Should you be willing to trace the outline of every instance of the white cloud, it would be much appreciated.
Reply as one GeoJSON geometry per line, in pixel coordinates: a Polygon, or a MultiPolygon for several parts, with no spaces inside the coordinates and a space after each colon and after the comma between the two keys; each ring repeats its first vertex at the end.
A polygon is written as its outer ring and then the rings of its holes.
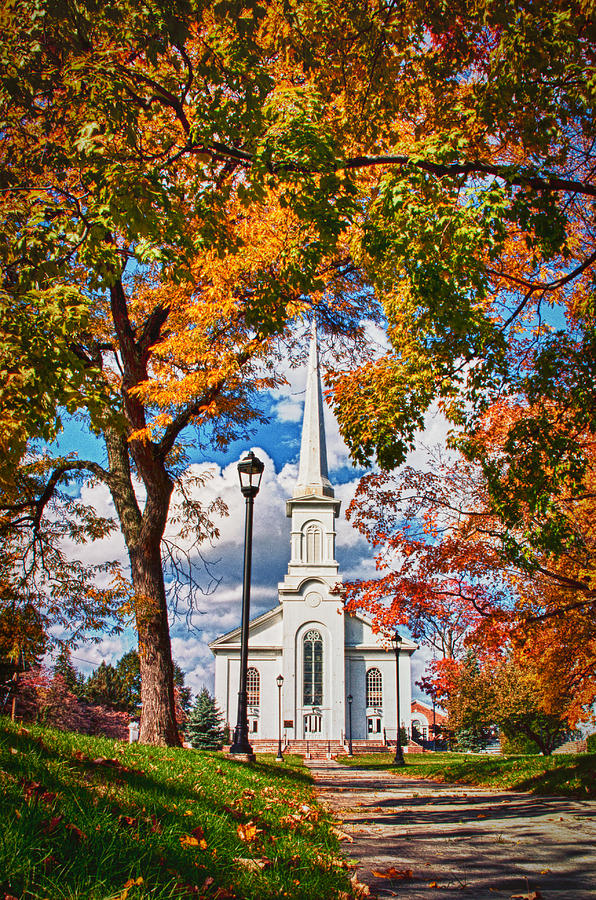
{"type": "MultiPolygon", "coordinates": [[[[207,482],[190,490],[206,505],[220,497],[228,507],[229,515],[217,521],[221,537],[214,544],[201,546],[201,554],[219,583],[213,592],[198,598],[190,626],[187,620],[188,600],[180,603],[179,616],[171,621],[172,654],[186,674],[187,682],[195,693],[204,684],[212,691],[214,660],[208,645],[212,639],[240,625],[245,507],[238,483],[237,459],[222,467],[213,462],[192,464],[186,472],[190,477],[210,473],[207,482]]],[[[277,584],[284,578],[290,554],[290,523],[285,514],[285,502],[291,495],[297,477],[299,438],[289,462],[285,462],[277,472],[273,457],[259,446],[252,449],[265,464],[262,485],[254,506],[253,570],[251,593],[251,618],[277,604],[277,584]]],[[[324,412],[329,469],[336,495],[343,503],[337,524],[337,556],[343,581],[374,577],[376,570],[368,544],[344,517],[359,480],[357,476],[338,484],[340,469],[343,476],[351,464],[334,415],[326,405],[324,412]]],[[[288,364],[285,374],[288,383],[272,393],[272,430],[277,423],[301,422],[304,402],[305,368],[292,369],[288,364]]],[[[108,638],[96,645],[90,644],[76,651],[76,665],[88,672],[103,660],[114,662],[135,643],[134,635],[128,632],[117,639],[108,638]]],[[[128,562],[123,539],[118,531],[111,536],[84,547],[82,555],[87,562],[101,562],[117,558],[127,569],[128,562]]],[[[111,498],[105,486],[96,484],[82,488],[81,499],[104,515],[114,515],[111,498]]],[[[427,417],[426,428],[420,439],[420,447],[444,441],[448,423],[435,411],[427,417]]],[[[427,651],[420,650],[413,657],[413,682],[419,678],[427,660],[427,651]]],[[[199,581],[209,583],[201,556],[191,550],[194,569],[199,581]]],[[[421,448],[408,456],[408,464],[424,465],[425,455],[421,448]]],[[[175,537],[176,527],[169,523],[165,537],[175,537]]],[[[192,535],[184,541],[186,550],[192,547],[192,535]]],[[[372,337],[378,344],[383,336],[376,332],[372,337]]],[[[73,552],[79,555],[82,549],[73,546],[73,552]]]]}

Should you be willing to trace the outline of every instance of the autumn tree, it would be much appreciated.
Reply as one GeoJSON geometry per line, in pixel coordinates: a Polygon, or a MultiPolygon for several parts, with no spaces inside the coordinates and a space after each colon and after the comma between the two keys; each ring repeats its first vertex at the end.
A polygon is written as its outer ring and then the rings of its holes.
{"type": "MultiPolygon", "coordinates": [[[[320,320],[340,330],[349,329],[360,276],[339,236],[354,193],[334,171],[330,144],[320,121],[321,100],[301,84],[287,85],[288,64],[279,48],[280,10],[233,3],[136,7],[124,0],[100,11],[94,6],[23,2],[10,6],[3,21],[3,227],[3,295],[16,321],[14,344],[26,344],[23,364],[36,371],[36,356],[20,324],[27,317],[36,324],[39,345],[62,347],[65,389],[53,398],[82,417],[105,442],[105,463],[79,458],[24,457],[5,496],[3,591],[30,591],[49,623],[76,621],[80,635],[131,608],[138,632],[143,706],[141,741],[160,743],[178,742],[162,550],[175,567],[181,559],[163,539],[169,512],[198,540],[217,535],[212,516],[224,512],[220,504],[206,509],[193,496],[192,478],[184,478],[185,460],[181,440],[193,425],[219,447],[242,434],[259,415],[254,399],[259,390],[276,384],[274,336],[316,302],[320,320]],[[86,478],[108,486],[128,551],[132,591],[108,578],[117,572],[107,564],[104,585],[81,563],[65,558],[64,541],[81,542],[106,535],[113,526],[71,499],[77,484],[86,478]],[[55,342],[55,324],[69,319],[75,320],[61,344],[55,342]],[[299,173],[293,161],[297,152],[305,164],[299,173]]],[[[36,393],[45,396],[46,381],[33,382],[14,365],[6,378],[7,389],[24,406],[36,393]]],[[[60,426],[50,406],[39,410],[40,421],[24,422],[31,435],[48,437],[60,426]]]]}
{"type": "Polygon", "coordinates": [[[593,109],[594,22],[588,4],[532,2],[523,6],[505,1],[493,3],[400,4],[387,10],[387,25],[379,41],[374,70],[393,64],[400,72],[393,98],[396,106],[394,152],[402,154],[400,163],[385,169],[373,192],[364,228],[363,265],[383,304],[388,320],[389,351],[355,371],[338,373],[332,385],[341,431],[358,463],[375,458],[387,470],[403,462],[428,411],[438,405],[452,425],[452,440],[483,466],[493,504],[512,533],[518,525],[516,498],[522,494],[530,513],[539,513],[545,522],[541,532],[523,536],[547,550],[554,540],[568,540],[560,502],[572,489],[581,493],[588,460],[588,440],[577,441],[577,433],[594,438],[594,264],[596,260],[593,221],[594,176],[593,109]],[[487,459],[475,437],[480,419],[497,400],[520,410],[497,459],[487,459]]]}
{"type": "MultiPolygon", "coordinates": [[[[587,718],[596,695],[596,630],[594,626],[594,598],[588,577],[594,566],[593,502],[589,488],[578,495],[568,495],[562,508],[568,523],[573,526],[574,540],[548,552],[525,536],[538,532],[544,520],[519,496],[515,531],[495,511],[482,467],[458,454],[431,453],[423,468],[405,467],[397,474],[379,473],[363,477],[348,514],[375,548],[378,576],[346,587],[348,608],[366,609],[380,630],[390,631],[398,623],[406,624],[417,638],[435,649],[439,656],[425,674],[424,685],[447,707],[459,675],[458,661],[472,648],[483,664],[496,666],[507,656],[523,657],[525,668],[532,668],[534,693],[540,693],[544,713],[565,707],[565,717],[572,725],[587,718]]],[[[502,408],[488,415],[489,423],[498,422],[501,432],[507,434],[507,412],[502,408]]],[[[492,428],[494,443],[490,454],[498,458],[500,446],[492,428]]]]}
{"type": "MultiPolygon", "coordinates": [[[[106,460],[23,458],[4,504],[8,564],[1,576],[7,591],[22,587],[22,556],[30,581],[37,575],[36,603],[53,598],[47,619],[63,615],[61,603],[77,602],[81,626],[96,627],[131,608],[139,635],[144,717],[140,739],[163,744],[177,742],[161,540],[174,502],[200,537],[215,534],[214,509],[202,509],[184,483],[183,440],[193,426],[202,438],[223,446],[254,422],[256,393],[276,383],[276,337],[314,306],[325,329],[347,334],[382,301],[389,326],[390,353],[334,384],[343,431],[359,459],[378,451],[383,464],[399,460],[428,407],[438,395],[456,422],[483,403],[487,388],[524,390],[526,371],[511,365],[532,315],[540,319],[547,300],[572,293],[577,333],[566,345],[570,359],[590,358],[589,299],[584,287],[594,258],[584,202],[593,195],[588,67],[593,57],[592,22],[576,4],[533,4],[521,11],[504,1],[471,9],[464,4],[321,2],[270,3],[176,0],[167,7],[120,0],[100,9],[94,4],[16,0],[2,19],[2,292],[15,324],[11,339],[34,378],[6,369],[6,390],[25,409],[28,393],[50,399],[24,429],[43,438],[58,427],[50,398],[81,417],[105,440],[106,460]],[[90,478],[108,486],[130,559],[131,596],[89,573],[60,565],[60,540],[96,537],[110,526],[79,507],[69,516],[76,480],[90,478]],[[29,317],[39,346],[57,347],[58,390],[53,395],[21,323],[29,317]],[[62,312],[68,324],[60,341],[53,337],[62,312]]],[[[562,343],[540,324],[529,358],[559,361],[562,343]]],[[[580,409],[585,379],[572,390],[570,409],[580,409]]]]}
{"type": "Polygon", "coordinates": [[[466,749],[481,749],[493,727],[497,726],[509,740],[524,736],[544,755],[550,755],[569,728],[568,714],[571,702],[570,693],[547,697],[540,683],[539,671],[535,661],[527,654],[513,653],[497,661],[485,661],[481,663],[473,653],[468,653],[461,662],[456,676],[453,680],[449,702],[449,725],[455,729],[458,743],[466,749]],[[475,741],[477,746],[468,746],[475,741]]]}

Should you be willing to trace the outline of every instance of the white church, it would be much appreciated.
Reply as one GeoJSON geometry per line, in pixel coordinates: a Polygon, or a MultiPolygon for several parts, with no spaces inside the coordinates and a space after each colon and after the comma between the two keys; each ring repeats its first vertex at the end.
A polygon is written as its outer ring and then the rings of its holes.
{"type": "MultiPolygon", "coordinates": [[[[390,642],[374,632],[365,617],[345,613],[339,589],[341,580],[335,554],[335,521],[341,509],[328,476],[322,399],[316,333],[314,325],[309,358],[298,478],[291,498],[286,501],[286,514],[291,521],[289,566],[283,582],[278,585],[278,605],[249,622],[247,689],[249,740],[256,749],[261,741],[277,740],[280,729],[284,742],[311,740],[346,744],[351,732],[352,741],[395,741],[397,721],[395,652],[390,642]],[[278,708],[279,692],[277,678],[283,676],[281,691],[282,712],[280,721],[278,708]]],[[[215,700],[233,734],[236,721],[240,671],[240,627],[214,640],[209,646],[215,657],[215,700]]],[[[418,646],[404,637],[399,655],[400,719],[409,734],[411,723],[411,656],[418,646]]]]}

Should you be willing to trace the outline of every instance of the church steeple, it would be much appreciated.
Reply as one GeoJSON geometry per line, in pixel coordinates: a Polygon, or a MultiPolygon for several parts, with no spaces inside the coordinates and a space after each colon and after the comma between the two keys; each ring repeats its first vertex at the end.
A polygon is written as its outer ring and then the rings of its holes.
{"type": "Polygon", "coordinates": [[[316,322],[313,320],[307,376],[305,401],[298,478],[293,494],[294,498],[311,496],[334,497],[334,491],[328,477],[327,459],[323,411],[323,404],[318,357],[316,322]]]}

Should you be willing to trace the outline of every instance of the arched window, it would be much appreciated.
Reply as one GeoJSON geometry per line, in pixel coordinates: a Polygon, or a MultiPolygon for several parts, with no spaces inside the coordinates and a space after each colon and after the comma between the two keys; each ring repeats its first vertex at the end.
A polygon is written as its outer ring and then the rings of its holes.
{"type": "Polygon", "coordinates": [[[372,668],[367,670],[366,677],[366,707],[381,707],[383,702],[382,689],[382,676],[379,668],[372,668]]]}
{"type": "Polygon", "coordinates": [[[323,694],[323,644],[321,634],[316,630],[310,629],[303,638],[303,706],[317,706],[322,704],[323,694]]]}
{"type": "Polygon", "coordinates": [[[247,669],[247,706],[259,706],[260,702],[260,676],[258,670],[252,666],[247,669]]]}
{"type": "Polygon", "coordinates": [[[305,562],[313,564],[322,562],[322,532],[320,526],[314,522],[305,527],[302,540],[303,542],[302,557],[305,562]]]}

